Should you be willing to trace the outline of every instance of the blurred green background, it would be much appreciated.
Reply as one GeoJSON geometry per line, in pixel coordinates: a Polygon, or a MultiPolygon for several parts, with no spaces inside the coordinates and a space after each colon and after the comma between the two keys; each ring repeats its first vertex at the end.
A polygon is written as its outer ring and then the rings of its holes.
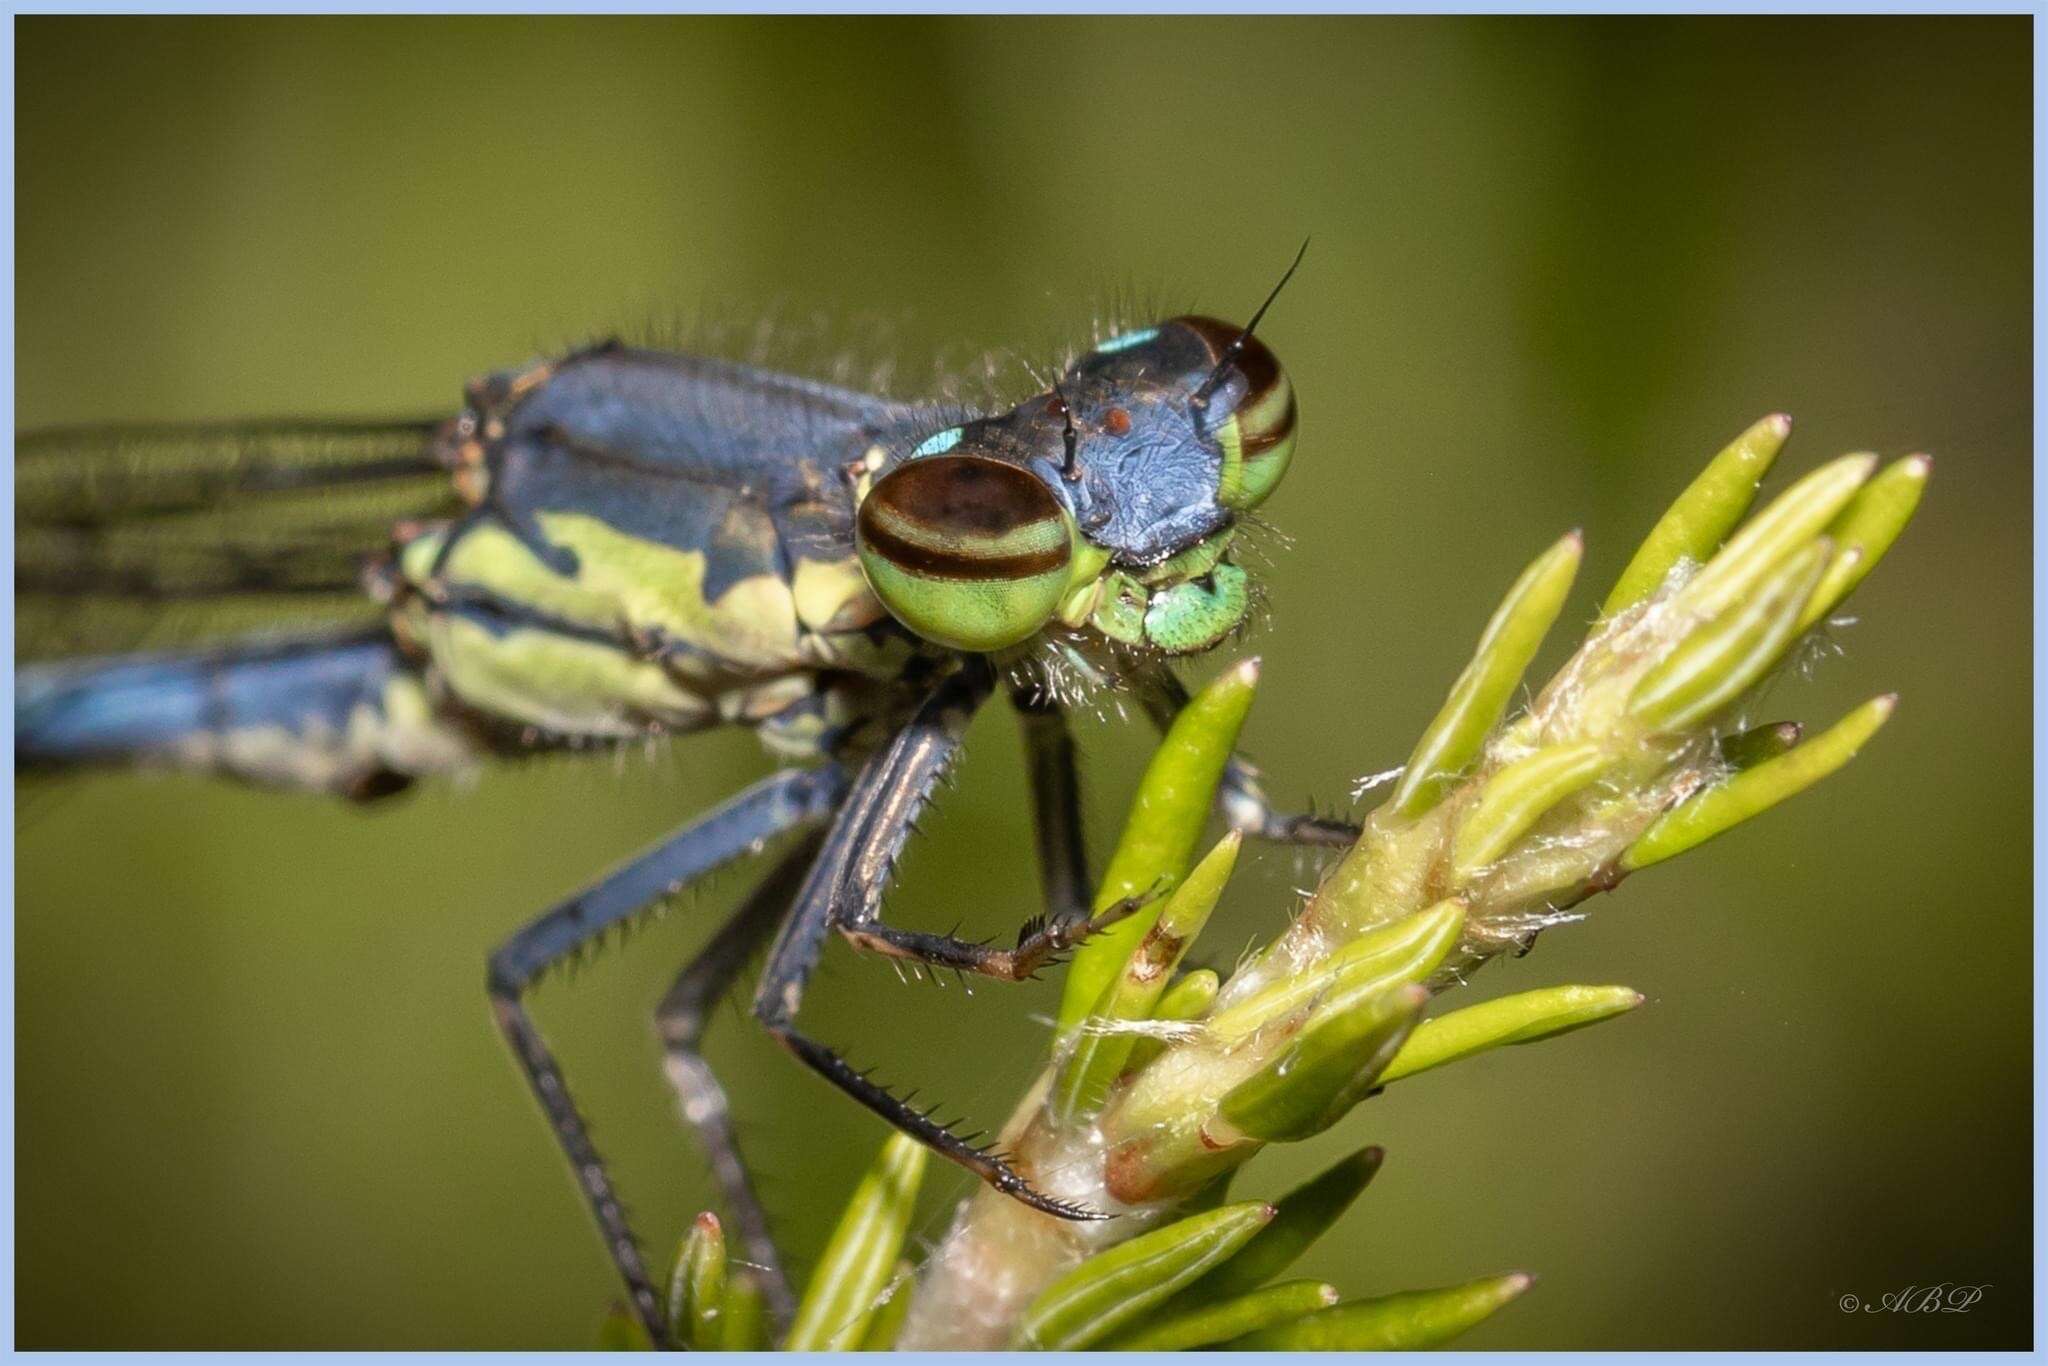
{"type": "MultiPolygon", "coordinates": [[[[1303,396],[1305,444],[1269,515],[1294,541],[1272,566],[1266,680],[1247,735],[1282,798],[1339,800],[1357,776],[1401,760],[1512,574],[1564,527],[1588,529],[1580,621],[1665,502],[1728,435],[1776,408],[1798,418],[1788,472],[1849,449],[1935,452],[1938,473],[1921,520],[1856,602],[1842,657],[1778,686],[1783,713],[1823,722],[1874,691],[1902,692],[1899,717],[1855,767],[1760,824],[1636,881],[1472,991],[1622,980],[1651,999],[1624,1023],[1416,1082],[1305,1149],[1261,1159],[1239,1189],[1276,1192],[1342,1149],[1379,1140],[1390,1156],[1375,1189],[1302,1269],[1366,1294],[1527,1267],[1538,1290],[1466,1340],[1473,1347],[2021,1347],[2030,1324],[2030,38],[2026,19],[1565,21],[51,20],[18,21],[18,422],[452,411],[465,378],[612,328],[683,316],[878,319],[904,382],[996,347],[1047,357],[1119,293],[1241,317],[1311,232],[1308,263],[1263,329],[1303,396]],[[1836,1301],[1944,1281],[1989,1284],[1966,1315],[1844,1315],[1836,1301]]],[[[715,735],[657,757],[544,762],[366,811],[176,778],[95,777],[37,804],[18,826],[17,1323],[22,1346],[581,1346],[615,1287],[558,1158],[486,1015],[484,954],[529,914],[766,768],[748,736],[715,735]]],[[[644,1230],[659,1248],[712,1196],[703,1163],[671,1118],[647,1016],[669,974],[739,894],[731,878],[538,1001],[644,1230]]],[[[988,1122],[1001,1118],[1033,1064],[1056,986],[931,992],[835,947],[811,1000],[815,1032],[988,1122]]],[[[713,1041],[794,1265],[806,1268],[881,1129],[781,1056],[733,1010],[713,1041]]],[[[892,905],[903,921],[1003,933],[1034,908],[1017,741],[995,708],[892,905]]],[[[1219,960],[1278,925],[1313,869],[1272,850],[1251,862],[1208,941],[1219,960]]],[[[1090,813],[1101,854],[1147,748],[1138,727],[1091,726],[1090,813]]],[[[921,1232],[935,1237],[964,1177],[933,1179],[921,1232]]]]}

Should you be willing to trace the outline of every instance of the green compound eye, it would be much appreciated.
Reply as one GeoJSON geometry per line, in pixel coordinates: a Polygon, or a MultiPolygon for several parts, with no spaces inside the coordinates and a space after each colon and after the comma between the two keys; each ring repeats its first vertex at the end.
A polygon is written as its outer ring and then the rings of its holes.
{"type": "Polygon", "coordinates": [[[1210,649],[1243,619],[1249,603],[1249,585],[1247,573],[1232,563],[1219,563],[1203,578],[1184,582],[1153,596],[1144,616],[1144,635],[1151,644],[1168,654],[1188,654],[1210,649]]]}
{"type": "MultiPolygon", "coordinates": [[[[1233,364],[1245,381],[1245,391],[1228,417],[1217,425],[1214,433],[1224,457],[1217,502],[1238,511],[1256,507],[1272,494],[1289,466],[1297,439],[1298,413],[1294,390],[1286,374],[1261,338],[1246,337],[1233,364]]],[[[1175,321],[1200,335],[1216,357],[1221,358],[1241,334],[1238,328],[1211,318],[1186,316],[1175,321]]]]}
{"type": "Polygon", "coordinates": [[[988,653],[1021,642],[1039,631],[1053,615],[1068,585],[1075,533],[1070,516],[1049,488],[1025,469],[979,455],[937,455],[904,463],[877,482],[859,508],[855,526],[858,554],[869,584],[890,613],[916,634],[949,648],[988,653]]]}

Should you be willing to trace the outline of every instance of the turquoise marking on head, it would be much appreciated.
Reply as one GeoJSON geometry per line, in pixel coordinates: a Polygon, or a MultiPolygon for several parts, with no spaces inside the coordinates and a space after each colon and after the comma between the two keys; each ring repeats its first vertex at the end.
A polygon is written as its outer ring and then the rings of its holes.
{"type": "Polygon", "coordinates": [[[953,427],[936,433],[914,448],[910,453],[911,458],[918,458],[947,453],[958,445],[962,438],[963,433],[961,427],[953,427]]]}
{"type": "Polygon", "coordinates": [[[1160,330],[1156,327],[1118,335],[1098,344],[1094,351],[1103,354],[1112,354],[1146,344],[1158,336],[1160,330]]]}

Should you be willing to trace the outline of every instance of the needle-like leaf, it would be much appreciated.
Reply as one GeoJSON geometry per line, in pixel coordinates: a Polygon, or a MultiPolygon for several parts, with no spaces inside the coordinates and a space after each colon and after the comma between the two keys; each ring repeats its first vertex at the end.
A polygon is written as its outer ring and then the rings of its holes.
{"type": "MultiPolygon", "coordinates": [[[[1149,764],[1099,888],[1095,906],[1101,912],[1124,898],[1142,895],[1180,880],[1191,864],[1224,771],[1252,701],[1259,676],[1257,659],[1233,665],[1199,692],[1176,717],[1149,764]]],[[[1079,947],[1067,972],[1058,1024],[1062,1036],[1085,1015],[1126,962],[1133,947],[1156,920],[1161,906],[1154,902],[1079,947]]]]}
{"type": "Polygon", "coordinates": [[[1228,1344],[1233,1351],[1383,1351],[1416,1350],[1442,1345],[1491,1315],[1529,1288],[1534,1279],[1523,1273],[1513,1273],[1446,1288],[1412,1292],[1342,1304],[1287,1323],[1255,1332],[1228,1344]]]}
{"type": "Polygon", "coordinates": [[[850,1350],[862,1340],[902,1247],[929,1150],[904,1134],[892,1134],[854,1193],[815,1270],[786,1341],[785,1351],[850,1350]]]}
{"type": "MultiPolygon", "coordinates": [[[[1234,831],[1225,836],[1166,901],[1157,920],[1132,949],[1121,971],[1107,986],[1086,1019],[1105,1023],[1149,1019],[1179,962],[1219,901],[1235,865],[1242,837],[1234,831]]],[[[1128,1061],[1135,1036],[1129,1033],[1099,1032],[1082,1028],[1061,1073],[1055,1101],[1068,1116],[1092,1112],[1128,1061]]]]}
{"type": "Polygon", "coordinates": [[[742,1268],[729,1274],[722,1320],[720,1351],[761,1351],[768,1347],[769,1333],[765,1294],[755,1273],[742,1268]]]}
{"type": "Polygon", "coordinates": [[[1408,760],[1390,803],[1403,816],[1419,816],[1436,804],[1457,774],[1478,754],[1563,605],[1583,555],[1583,538],[1574,530],[1544,552],[1520,576],[1490,620],[1471,660],[1408,760]]]}
{"type": "Polygon", "coordinates": [[[1166,1306],[1167,1310],[1234,1298],[1268,1283],[1287,1269],[1332,1226],[1377,1174],[1384,1156],[1384,1150],[1374,1145],[1353,1153],[1274,1202],[1275,1217],[1235,1255],[1193,1284],[1166,1306]]]}
{"type": "Polygon", "coordinates": [[[722,1227],[716,1215],[708,1212],[698,1215],[681,1244],[670,1279],[667,1310],[670,1336],[677,1345],[692,1351],[716,1350],[722,1339],[722,1321],[727,1292],[727,1247],[722,1227]]]}
{"type": "Polygon", "coordinates": [[[1273,1207],[1258,1201],[1228,1205],[1174,1222],[1089,1258],[1050,1285],[1021,1316],[1012,1335],[1012,1347],[1042,1350],[1076,1350],[1090,1346],[1125,1326],[1232,1254],[1273,1218],[1273,1207]]]}
{"type": "Polygon", "coordinates": [[[1762,678],[1781,658],[1797,633],[1800,616],[1832,554],[1832,543],[1822,537],[1775,564],[1754,583],[1754,593],[1693,632],[1640,680],[1628,702],[1630,717],[1646,727],[1667,732],[1686,729],[1716,714],[1762,678]]]}
{"type": "Polygon", "coordinates": [[[1307,1279],[1270,1285],[1233,1298],[1160,1311],[1127,1332],[1099,1345],[1102,1351],[1183,1351],[1227,1342],[1263,1328],[1287,1322],[1336,1304],[1340,1298],[1336,1287],[1307,1279]]]}
{"type": "Polygon", "coordinates": [[[1759,420],[1721,451],[1670,507],[1641,544],[1602,607],[1602,616],[1611,616],[1655,593],[1680,561],[1706,562],[1747,512],[1758,487],[1790,433],[1791,419],[1782,413],[1759,420]]]}
{"type": "Polygon", "coordinates": [[[1562,986],[1509,995],[1421,1022],[1380,1076],[1381,1085],[1501,1046],[1527,1043],[1564,1034],[1625,1012],[1642,1003],[1644,997],[1627,987],[1562,986]]]}
{"type": "Polygon", "coordinates": [[[1262,991],[1215,1014],[1207,1021],[1210,1033],[1225,1044],[1235,1042],[1288,1017],[1315,998],[1341,991],[1370,993],[1405,982],[1418,981],[1434,970],[1457,944],[1466,913],[1464,902],[1450,899],[1361,936],[1331,953],[1311,970],[1289,976],[1262,991]]]}
{"type": "Polygon", "coordinates": [[[1884,695],[1861,705],[1824,733],[1704,791],[1662,816],[1623,855],[1620,866],[1631,871],[1660,862],[1705,842],[1813,785],[1846,764],[1889,718],[1896,704],[1896,696],[1884,695]]]}
{"type": "Polygon", "coordinates": [[[1674,597],[1674,604],[1704,620],[1717,617],[1737,602],[1749,597],[1772,570],[1823,532],[1869,478],[1876,465],[1876,456],[1860,454],[1839,457],[1797,481],[1734,535],[1714,558],[1674,597]]]}
{"type": "Polygon", "coordinates": [[[1486,780],[1471,811],[1463,818],[1452,846],[1452,879],[1459,886],[1502,854],[1550,809],[1600,776],[1614,762],[1606,747],[1595,741],[1549,747],[1505,766],[1486,780]]]}
{"type": "Polygon", "coordinates": [[[1164,1021],[1183,1021],[1197,1018],[1206,1012],[1213,1003],[1220,987],[1220,976],[1214,969],[1202,968],[1187,973],[1169,987],[1154,1010],[1153,1019],[1164,1021]]]}
{"type": "Polygon", "coordinates": [[[1827,529],[1838,548],[1799,623],[1803,630],[1834,610],[1882,559],[1914,515],[1933,467],[1929,456],[1916,454],[1895,462],[1870,480],[1827,529]]]}
{"type": "Polygon", "coordinates": [[[1417,983],[1386,989],[1374,987],[1338,995],[1318,1009],[1293,1045],[1223,1097],[1217,1109],[1222,1120],[1241,1135],[1261,1141],[1293,1141],[1313,1136],[1337,1121],[1368,1093],[1409,1034],[1430,994],[1417,983]]]}

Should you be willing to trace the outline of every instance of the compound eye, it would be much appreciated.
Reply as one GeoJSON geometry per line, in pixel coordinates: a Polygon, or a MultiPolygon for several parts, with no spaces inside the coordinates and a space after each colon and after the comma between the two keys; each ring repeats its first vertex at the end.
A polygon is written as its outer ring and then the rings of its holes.
{"type": "MultiPolygon", "coordinates": [[[[1245,339],[1231,366],[1241,382],[1226,382],[1219,391],[1219,412],[1226,393],[1240,392],[1227,418],[1211,423],[1210,430],[1223,449],[1224,461],[1217,502],[1240,511],[1259,505],[1270,495],[1286,471],[1294,450],[1298,419],[1293,387],[1270,349],[1255,335],[1245,339]]],[[[1174,320],[1203,338],[1213,361],[1224,357],[1243,329],[1209,317],[1185,317],[1174,320]]]]}
{"type": "Polygon", "coordinates": [[[1075,533],[1069,514],[1043,481],[1018,466],[975,455],[938,455],[903,463],[878,481],[860,506],[856,521],[857,553],[870,586],[890,613],[916,634],[950,648],[980,653],[998,650],[1030,638],[1049,621],[1067,587],[1075,533]]]}

